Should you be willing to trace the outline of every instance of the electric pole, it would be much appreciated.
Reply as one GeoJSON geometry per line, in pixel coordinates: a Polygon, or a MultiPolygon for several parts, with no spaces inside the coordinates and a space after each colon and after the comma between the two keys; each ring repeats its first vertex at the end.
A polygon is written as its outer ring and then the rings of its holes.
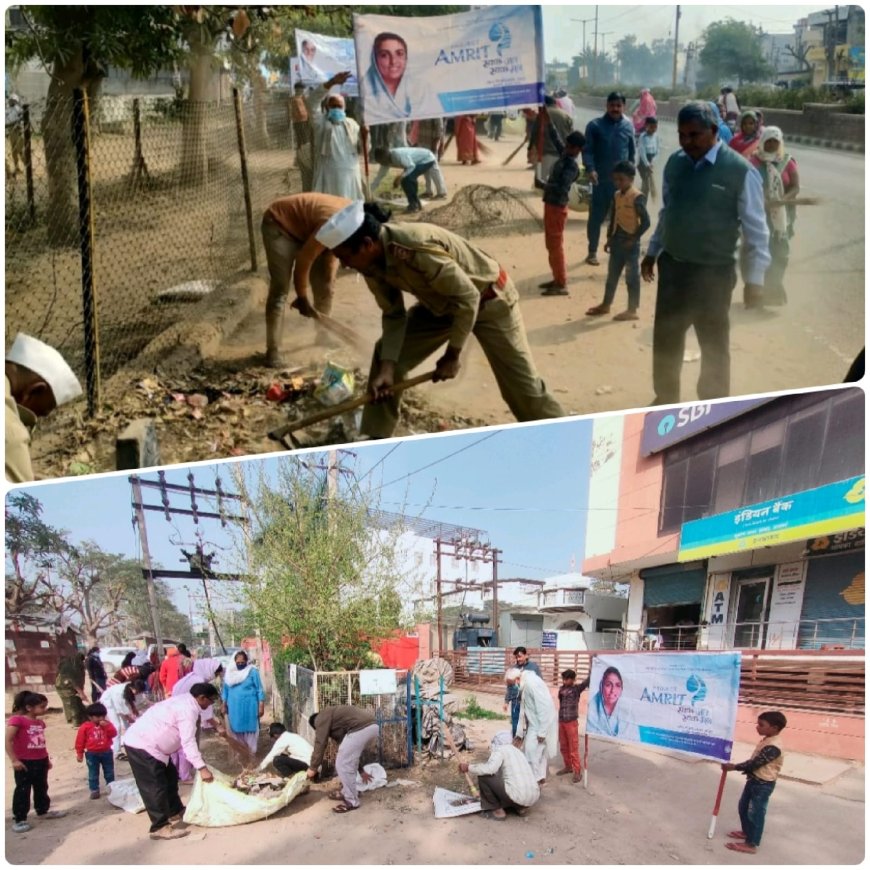
{"type": "Polygon", "coordinates": [[[164,655],[163,640],[158,601],[152,566],[147,534],[141,489],[140,478],[134,475],[129,479],[132,486],[134,501],[136,523],[138,527],[144,565],[144,570],[152,624],[154,630],[158,655],[162,661],[164,655]]]}
{"type": "Polygon", "coordinates": [[[606,63],[606,36],[615,33],[613,30],[608,32],[603,32],[599,34],[601,36],[602,44],[602,48],[601,55],[606,63]]]}
{"type": "Polygon", "coordinates": [[[588,60],[588,48],[586,40],[586,24],[595,20],[594,18],[582,19],[572,19],[572,21],[582,24],[583,31],[582,48],[582,57],[583,61],[582,66],[584,79],[588,76],[588,70],[586,66],[586,60],[588,60]]]}
{"type": "Polygon", "coordinates": [[[599,8],[597,4],[595,7],[594,26],[594,47],[593,64],[590,79],[592,85],[594,85],[596,80],[596,75],[598,63],[598,20],[599,8]]]}
{"type": "Polygon", "coordinates": [[[678,54],[679,36],[679,25],[681,14],[681,10],[680,5],[676,5],[676,10],[674,40],[673,66],[672,75],[672,91],[676,90],[677,84],[678,54]]]}
{"type": "Polygon", "coordinates": [[[435,539],[436,551],[436,587],[437,609],[437,626],[438,644],[437,649],[439,657],[441,656],[443,651],[442,630],[442,603],[441,586],[442,582],[441,567],[441,537],[435,539]]]}

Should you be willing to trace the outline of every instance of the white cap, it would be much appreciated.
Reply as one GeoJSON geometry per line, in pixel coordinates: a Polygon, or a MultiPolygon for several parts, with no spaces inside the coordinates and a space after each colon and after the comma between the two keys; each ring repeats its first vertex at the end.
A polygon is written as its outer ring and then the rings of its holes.
{"type": "Polygon", "coordinates": [[[361,199],[353,202],[336,213],[322,226],[315,236],[316,240],[326,248],[331,250],[345,242],[362,226],[365,214],[363,209],[364,203],[361,199]]]}
{"type": "Polygon", "coordinates": [[[58,351],[52,347],[26,334],[18,333],[12,346],[6,356],[6,360],[28,369],[40,376],[51,387],[57,406],[63,405],[82,394],[82,387],[72,370],[58,351]]]}

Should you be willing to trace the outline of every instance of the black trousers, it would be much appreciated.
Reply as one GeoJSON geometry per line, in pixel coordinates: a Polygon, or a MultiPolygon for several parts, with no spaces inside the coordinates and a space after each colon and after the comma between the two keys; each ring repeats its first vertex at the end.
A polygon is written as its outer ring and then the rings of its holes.
{"type": "Polygon", "coordinates": [[[732,293],[736,283],[736,265],[705,265],[677,261],[665,252],[658,259],[658,280],[653,337],[653,383],[657,404],[679,403],[680,399],[680,380],[687,329],[694,327],[701,350],[700,374],[697,386],[698,399],[704,400],[730,396],[730,309],[732,293]]]}
{"type": "Polygon", "coordinates": [[[150,832],[154,832],[169,824],[171,816],[183,814],[184,808],[179,795],[178,784],[178,772],[171,761],[165,764],[143,750],[127,746],[126,751],[131,769],[151,822],[150,832]]]}
{"type": "Polygon", "coordinates": [[[489,811],[500,808],[505,809],[520,809],[524,808],[513,802],[506,792],[502,771],[498,770],[495,774],[487,775],[480,775],[477,780],[480,793],[482,811],[489,811]]]}
{"type": "Polygon", "coordinates": [[[42,815],[50,810],[50,798],[48,792],[48,769],[49,759],[45,758],[36,760],[22,760],[26,770],[14,770],[14,779],[15,785],[12,802],[12,814],[15,822],[22,822],[26,820],[31,806],[31,790],[33,794],[33,804],[37,815],[42,815]]]}
{"type": "Polygon", "coordinates": [[[308,764],[285,754],[279,754],[273,760],[273,766],[282,777],[291,777],[296,773],[308,769],[308,764]]]}

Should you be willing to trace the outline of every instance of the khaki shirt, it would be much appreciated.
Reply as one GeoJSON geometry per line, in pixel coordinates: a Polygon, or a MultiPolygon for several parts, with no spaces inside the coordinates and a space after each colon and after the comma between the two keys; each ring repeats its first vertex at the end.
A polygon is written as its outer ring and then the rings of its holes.
{"type": "Polygon", "coordinates": [[[11,393],[11,384],[7,376],[5,390],[6,417],[5,422],[5,470],[7,480],[14,483],[21,483],[35,480],[30,456],[30,431],[37,422],[36,416],[28,409],[18,405],[11,393]]]}
{"type": "MultiPolygon", "coordinates": [[[[385,253],[385,266],[374,268],[364,276],[382,312],[382,337],[381,360],[398,361],[408,320],[402,292],[408,292],[435,316],[452,316],[453,322],[448,345],[458,351],[462,349],[475,324],[480,306],[481,293],[497,281],[501,270],[496,260],[464,239],[438,226],[423,223],[407,224],[385,224],[380,231],[385,253]]],[[[493,288],[498,296],[511,303],[516,301],[517,293],[509,280],[503,289],[493,288]]]]}

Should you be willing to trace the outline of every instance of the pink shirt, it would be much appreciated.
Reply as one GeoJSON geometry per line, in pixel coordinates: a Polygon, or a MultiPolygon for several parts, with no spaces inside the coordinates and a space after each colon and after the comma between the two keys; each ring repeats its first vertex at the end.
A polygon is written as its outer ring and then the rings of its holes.
{"type": "Polygon", "coordinates": [[[7,726],[13,726],[18,728],[12,743],[14,756],[20,760],[36,760],[48,758],[48,754],[45,739],[45,721],[38,719],[32,719],[23,715],[13,715],[7,721],[7,726]]]}
{"type": "Polygon", "coordinates": [[[206,767],[196,742],[196,727],[202,711],[194,697],[188,693],[159,702],[146,710],[127,730],[122,740],[126,746],[143,750],[165,764],[171,755],[183,748],[185,755],[193,767],[198,768],[206,767]]]}

